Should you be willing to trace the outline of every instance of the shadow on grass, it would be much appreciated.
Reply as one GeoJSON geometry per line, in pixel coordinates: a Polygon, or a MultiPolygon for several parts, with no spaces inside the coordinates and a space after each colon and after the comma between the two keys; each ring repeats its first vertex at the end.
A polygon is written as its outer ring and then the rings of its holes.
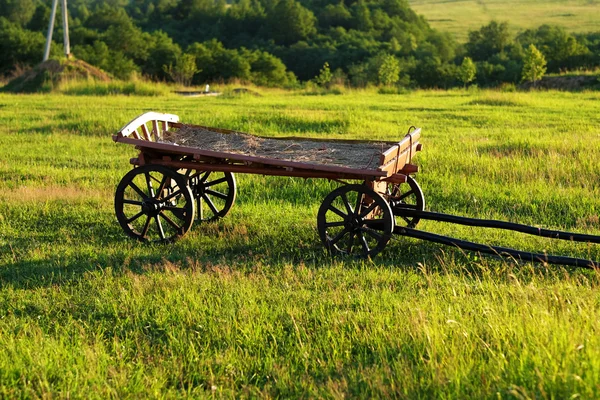
{"type": "MultiPolygon", "coordinates": [[[[165,271],[172,268],[182,271],[191,270],[203,272],[226,269],[243,273],[252,273],[258,265],[275,273],[288,266],[301,266],[317,270],[341,265],[345,269],[360,271],[369,268],[405,271],[420,271],[426,274],[458,275],[470,281],[478,281],[491,274],[498,280],[509,280],[508,275],[515,274],[524,277],[535,275],[555,276],[559,274],[569,274],[577,269],[536,266],[490,256],[482,258],[477,254],[418,240],[399,237],[393,238],[383,252],[372,259],[364,260],[329,256],[315,237],[314,241],[300,249],[273,249],[257,246],[253,243],[231,245],[221,250],[196,248],[193,243],[158,245],[147,245],[124,238],[111,238],[112,247],[105,239],[95,247],[111,249],[99,254],[78,253],[67,256],[55,254],[42,259],[19,260],[0,265],[0,287],[9,287],[15,289],[30,289],[69,284],[85,278],[86,274],[97,272],[110,268],[113,275],[128,273],[143,275],[151,271],[165,271]],[[147,254],[131,255],[131,250],[136,251],[141,250],[147,254]]],[[[271,242],[276,243],[276,237],[271,237],[271,242]]]]}

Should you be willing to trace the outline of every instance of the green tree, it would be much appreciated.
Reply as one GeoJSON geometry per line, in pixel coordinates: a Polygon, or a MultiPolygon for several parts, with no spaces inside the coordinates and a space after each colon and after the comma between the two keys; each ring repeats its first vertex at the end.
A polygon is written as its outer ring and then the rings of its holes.
{"type": "Polygon", "coordinates": [[[192,54],[188,54],[184,53],[176,59],[175,65],[171,64],[167,65],[163,65],[164,71],[177,83],[185,86],[189,86],[195,73],[199,71],[196,64],[196,57],[192,54]]]}
{"type": "Polygon", "coordinates": [[[283,86],[288,84],[290,76],[286,70],[286,67],[280,59],[266,52],[255,51],[255,56],[251,63],[251,79],[254,84],[265,86],[283,86]]]}
{"type": "Polygon", "coordinates": [[[371,18],[371,14],[370,10],[364,0],[360,0],[353,6],[353,12],[355,20],[355,26],[358,30],[367,32],[373,29],[373,23],[371,18]]]}
{"type": "Polygon", "coordinates": [[[465,87],[471,82],[475,79],[476,73],[477,71],[476,66],[473,61],[470,57],[464,57],[462,62],[457,72],[457,77],[460,82],[462,82],[465,87]]]}
{"type": "Polygon", "coordinates": [[[313,12],[302,6],[300,3],[293,0],[281,0],[275,7],[268,19],[270,28],[272,32],[273,38],[277,43],[287,45],[303,40],[316,33],[316,18],[313,12]]]}
{"type": "Polygon", "coordinates": [[[524,63],[522,73],[522,80],[532,82],[535,87],[537,81],[541,79],[544,75],[546,71],[546,60],[544,56],[535,46],[536,45],[531,44],[528,48],[525,53],[524,63]]]}
{"type": "MultiPolygon", "coordinates": [[[[34,32],[23,29],[17,24],[11,22],[4,17],[0,17],[0,75],[6,74],[11,72],[18,66],[33,66],[41,61],[45,39],[43,34],[39,32],[34,32]]],[[[52,47],[56,50],[56,45],[52,47]]]]}
{"type": "Polygon", "coordinates": [[[105,71],[111,74],[116,78],[125,80],[130,79],[133,74],[139,71],[139,67],[134,62],[120,51],[110,49],[104,41],[97,40],[91,45],[78,45],[73,47],[73,54],[80,59],[105,71]]]}
{"type": "Polygon", "coordinates": [[[399,62],[397,58],[391,55],[385,55],[378,70],[378,75],[379,83],[388,86],[394,85],[399,79],[400,70],[400,66],[399,62]]]}
{"type": "Polygon", "coordinates": [[[345,6],[343,1],[336,4],[328,4],[319,14],[319,22],[322,27],[326,28],[330,27],[341,26],[345,28],[350,28],[351,26],[352,15],[348,9],[345,6]]]}
{"type": "Polygon", "coordinates": [[[526,30],[517,36],[517,41],[525,48],[530,44],[534,44],[546,57],[548,64],[548,70],[551,72],[558,72],[562,69],[567,69],[574,68],[580,65],[583,58],[590,54],[590,50],[574,36],[570,34],[563,28],[558,26],[542,25],[536,29],[526,30]]]}
{"type": "Polygon", "coordinates": [[[170,36],[164,32],[158,30],[147,36],[147,59],[141,64],[143,73],[153,77],[156,79],[168,79],[167,73],[163,70],[163,65],[176,64],[177,60],[180,56],[182,52],[180,46],[174,42],[170,36]]]}
{"type": "Polygon", "coordinates": [[[508,29],[508,24],[504,22],[500,23],[493,21],[477,30],[469,32],[469,39],[466,45],[467,52],[472,59],[478,61],[485,61],[495,54],[503,52],[506,46],[509,44],[510,36],[508,29]]]}
{"type": "Polygon", "coordinates": [[[28,24],[35,12],[36,8],[36,2],[33,0],[0,0],[0,14],[12,22],[24,27],[28,24]]]}
{"type": "Polygon", "coordinates": [[[328,87],[330,84],[332,79],[332,75],[329,64],[328,62],[325,62],[323,66],[318,75],[314,78],[314,82],[318,85],[324,87],[328,87]]]}

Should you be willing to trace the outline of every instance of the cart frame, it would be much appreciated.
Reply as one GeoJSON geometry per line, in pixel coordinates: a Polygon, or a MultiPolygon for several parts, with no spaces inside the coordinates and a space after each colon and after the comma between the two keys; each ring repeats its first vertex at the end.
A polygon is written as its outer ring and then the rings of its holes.
{"type": "MultiPolygon", "coordinates": [[[[114,205],[118,221],[129,236],[142,241],[149,241],[150,227],[156,225],[157,242],[168,242],[183,236],[191,227],[194,220],[209,221],[225,217],[235,200],[236,185],[233,173],[328,179],[343,183],[324,199],[317,216],[317,227],[322,243],[331,253],[359,257],[372,257],[383,250],[393,234],[406,236],[502,257],[507,256],[533,262],[568,265],[595,269],[600,264],[590,260],[534,253],[470,242],[415,229],[420,219],[426,219],[465,225],[508,230],[557,239],[583,242],[600,243],[600,236],[543,229],[509,222],[479,219],[425,211],[425,200],[422,190],[412,176],[420,169],[412,163],[413,156],[423,148],[419,141],[422,130],[412,127],[399,142],[384,142],[388,147],[380,153],[377,167],[361,169],[336,165],[328,165],[208,150],[161,142],[166,132],[186,126],[226,134],[243,133],[232,130],[180,123],[178,115],[149,112],[137,117],[120,129],[112,138],[116,142],[134,145],[139,151],[138,156],[129,161],[135,168],[124,176],[117,188],[114,205]],[[218,178],[208,179],[212,173],[224,174],[218,178]],[[217,206],[210,196],[215,196],[222,202],[217,206]],[[203,210],[207,203],[210,215],[205,215],[203,210]],[[130,206],[134,210],[129,214],[124,210],[130,206]],[[359,181],[359,184],[349,184],[345,181],[359,181]],[[217,184],[225,189],[216,191],[217,184]],[[168,234],[164,226],[172,230],[168,234]]],[[[332,140],[286,137],[277,139],[303,141],[341,142],[359,145],[371,142],[352,140],[332,140]]]]}

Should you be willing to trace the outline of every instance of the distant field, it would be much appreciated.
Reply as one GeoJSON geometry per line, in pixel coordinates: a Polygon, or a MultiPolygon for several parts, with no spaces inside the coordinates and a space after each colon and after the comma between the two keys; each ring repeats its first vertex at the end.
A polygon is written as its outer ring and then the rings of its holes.
{"type": "Polygon", "coordinates": [[[572,32],[587,32],[600,30],[600,0],[409,0],[412,7],[417,13],[425,16],[432,26],[443,31],[451,32],[460,42],[467,41],[468,31],[476,29],[494,19],[508,22],[512,32],[536,27],[543,24],[553,24],[562,26],[572,32]]]}
{"type": "MultiPolygon", "coordinates": [[[[422,126],[424,150],[414,160],[423,170],[417,175],[430,210],[600,234],[600,140],[599,93],[460,91],[420,91],[403,95],[380,95],[367,90],[320,97],[280,91],[265,92],[263,97],[213,97],[209,98],[39,95],[0,95],[0,397],[5,398],[242,398],[600,398],[600,274],[588,271],[510,263],[411,239],[397,238],[373,261],[334,260],[324,253],[316,232],[316,214],[322,200],[338,183],[329,181],[238,175],[238,198],[229,215],[221,221],[194,226],[185,238],[171,245],[144,245],[127,239],[114,218],[113,192],[136,153],[134,147],[112,143],[111,134],[132,118],[148,109],[179,114],[183,121],[270,135],[297,135],[346,139],[400,139],[410,125],[422,126]]],[[[600,246],[551,241],[490,230],[423,222],[419,228],[486,243],[600,259],[600,246]]]]}

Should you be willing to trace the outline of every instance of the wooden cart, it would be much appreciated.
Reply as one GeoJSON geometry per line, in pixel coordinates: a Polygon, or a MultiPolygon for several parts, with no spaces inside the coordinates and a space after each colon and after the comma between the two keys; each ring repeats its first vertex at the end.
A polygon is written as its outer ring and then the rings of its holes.
{"type": "MultiPolygon", "coordinates": [[[[287,141],[293,140],[299,147],[307,146],[317,151],[344,144],[356,151],[368,145],[372,154],[367,154],[369,165],[360,167],[321,162],[317,159],[309,162],[284,157],[272,158],[261,155],[261,148],[255,149],[252,155],[192,147],[164,141],[166,137],[182,128],[198,130],[223,135],[243,135],[259,139],[263,138],[229,130],[180,123],[177,115],[150,112],[139,116],[123,127],[113,138],[117,142],[134,145],[140,151],[138,157],[130,159],[135,168],[124,176],[117,188],[115,199],[115,209],[118,221],[128,235],[142,241],[171,241],[185,234],[191,227],[195,219],[204,222],[224,217],[233,205],[236,195],[235,173],[330,179],[344,183],[324,199],[317,216],[318,231],[323,244],[332,252],[366,257],[373,256],[382,250],[390,239],[397,224],[392,208],[405,207],[414,210],[425,210],[424,197],[419,185],[411,176],[419,170],[411,162],[414,155],[421,150],[420,129],[411,128],[410,132],[398,142],[336,141],[299,138],[267,139],[287,141]],[[381,149],[373,154],[373,146],[377,146],[381,149]]],[[[401,217],[399,223],[412,228],[418,223],[419,217],[401,217]]]]}
{"type": "Polygon", "coordinates": [[[412,176],[419,170],[412,162],[413,156],[421,150],[420,129],[411,127],[408,134],[398,142],[339,141],[298,138],[268,139],[229,130],[180,123],[176,115],[149,112],[136,118],[125,126],[113,137],[115,141],[134,145],[140,151],[138,157],[130,160],[135,167],[123,177],[116,190],[115,209],[118,221],[128,235],[142,241],[167,242],[184,235],[196,220],[204,222],[224,217],[235,201],[236,193],[235,173],[330,179],[343,184],[325,197],[317,214],[317,227],[321,241],[331,253],[361,257],[371,257],[383,250],[393,234],[430,241],[467,250],[537,262],[597,268],[598,263],[590,260],[521,251],[514,249],[476,243],[414,229],[418,222],[423,219],[480,227],[501,229],[561,240],[600,243],[600,236],[545,229],[505,221],[485,220],[426,211],[423,192],[412,176]],[[239,135],[255,143],[246,151],[217,151],[202,141],[216,135],[220,139],[239,135]],[[342,146],[349,152],[361,155],[367,162],[357,166],[336,158],[320,157],[321,151],[342,146]],[[187,129],[201,131],[199,146],[188,146],[168,138],[187,129]],[[270,155],[260,141],[280,142],[293,141],[288,147],[299,147],[300,151],[270,155]]]}

